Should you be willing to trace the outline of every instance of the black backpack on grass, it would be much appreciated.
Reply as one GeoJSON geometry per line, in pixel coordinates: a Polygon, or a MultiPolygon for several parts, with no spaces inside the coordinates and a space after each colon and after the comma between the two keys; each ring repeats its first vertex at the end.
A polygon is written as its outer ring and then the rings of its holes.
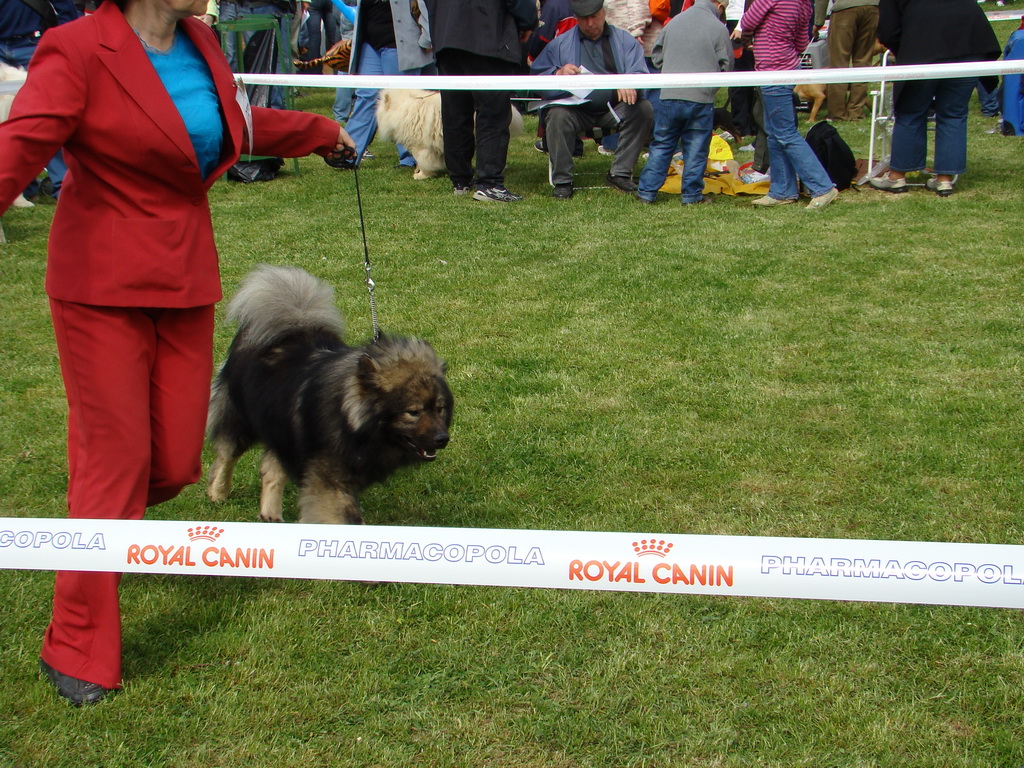
{"type": "Polygon", "coordinates": [[[820,161],[832,181],[840,191],[850,188],[857,171],[856,160],[850,147],[843,139],[832,124],[822,121],[812,126],[806,135],[806,141],[820,161]]]}

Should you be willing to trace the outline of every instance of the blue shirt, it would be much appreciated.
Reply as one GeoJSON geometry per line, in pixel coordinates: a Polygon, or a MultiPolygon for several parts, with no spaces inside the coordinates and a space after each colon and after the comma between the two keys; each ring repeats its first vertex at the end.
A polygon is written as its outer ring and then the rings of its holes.
{"type": "Polygon", "coordinates": [[[147,54],[182,118],[191,140],[204,179],[214,170],[221,156],[224,129],[220,112],[220,106],[209,67],[189,37],[176,29],[174,41],[168,51],[161,52],[144,45],[147,54]]]}

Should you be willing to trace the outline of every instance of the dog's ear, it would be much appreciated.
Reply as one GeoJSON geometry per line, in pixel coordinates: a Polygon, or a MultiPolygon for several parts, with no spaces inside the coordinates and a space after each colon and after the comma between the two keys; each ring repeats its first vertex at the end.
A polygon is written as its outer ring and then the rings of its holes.
{"type": "Polygon", "coordinates": [[[364,353],[360,357],[358,365],[358,371],[360,380],[365,384],[372,385],[376,377],[379,373],[381,369],[379,364],[369,355],[364,353]]]}

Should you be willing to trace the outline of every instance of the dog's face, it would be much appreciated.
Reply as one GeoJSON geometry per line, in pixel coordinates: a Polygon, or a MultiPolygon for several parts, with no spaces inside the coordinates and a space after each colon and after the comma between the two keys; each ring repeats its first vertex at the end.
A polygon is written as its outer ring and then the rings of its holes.
{"type": "Polygon", "coordinates": [[[451,395],[443,380],[432,379],[412,382],[409,387],[395,393],[396,397],[388,426],[389,433],[396,442],[410,451],[421,461],[431,461],[435,459],[438,451],[448,445],[451,416],[451,395]]]}
{"type": "Polygon", "coordinates": [[[359,376],[363,389],[375,403],[381,429],[388,440],[417,460],[432,461],[437,457],[437,452],[448,444],[452,412],[453,399],[444,376],[444,366],[426,342],[414,341],[401,349],[399,353],[378,358],[365,355],[359,360],[359,376]]]}

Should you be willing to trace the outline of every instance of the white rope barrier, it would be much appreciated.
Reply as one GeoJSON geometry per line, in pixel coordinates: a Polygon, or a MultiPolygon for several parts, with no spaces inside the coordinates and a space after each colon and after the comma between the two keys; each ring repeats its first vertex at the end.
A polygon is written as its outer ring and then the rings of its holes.
{"type": "MultiPolygon", "coordinates": [[[[878,67],[802,69],[767,72],[662,73],[658,74],[549,76],[524,75],[504,77],[482,76],[444,76],[422,75],[409,76],[331,75],[306,75],[243,73],[238,75],[246,85],[269,85],[311,88],[418,88],[430,90],[511,90],[515,91],[576,90],[621,88],[734,87],[820,83],[874,82],[993,75],[1024,74],[1024,60],[878,67]]],[[[0,94],[14,94],[21,86],[22,82],[0,82],[0,94]]]]}
{"type": "Polygon", "coordinates": [[[554,91],[622,88],[735,87],[819,83],[871,82],[934,79],[991,75],[1024,74],[1024,60],[998,60],[1000,61],[852,68],[799,69],[765,72],[730,72],[547,76],[531,75],[501,77],[489,76],[465,76],[403,75],[389,76],[354,75],[301,75],[244,73],[237,76],[249,85],[256,84],[313,88],[420,88],[430,90],[471,90],[554,91]]]}
{"type": "Polygon", "coordinates": [[[76,520],[0,518],[0,569],[97,571],[366,581],[810,599],[1017,608],[1024,608],[1024,546],[858,540],[559,531],[211,522],[76,520]]]}

